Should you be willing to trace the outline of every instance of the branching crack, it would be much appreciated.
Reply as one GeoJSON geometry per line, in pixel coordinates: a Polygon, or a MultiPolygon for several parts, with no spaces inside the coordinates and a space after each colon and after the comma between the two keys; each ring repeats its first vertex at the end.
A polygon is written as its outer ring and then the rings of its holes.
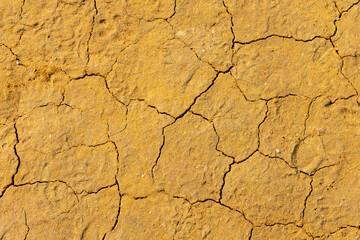
{"type": "Polygon", "coordinates": [[[329,101],[326,105],[325,103],[325,107],[328,107],[334,104],[338,101],[343,100],[348,100],[354,97],[356,97],[356,94],[353,94],[347,97],[344,97],[338,98],[332,101],[329,101]]]}
{"type": "Polygon", "coordinates": [[[96,5],[96,0],[93,0],[93,5],[95,12],[92,18],[92,21],[89,34],[89,37],[87,41],[87,52],[86,69],[90,61],[90,42],[92,37],[95,24],[95,20],[97,13],[98,15],[97,3],[96,5]]]}
{"type": "Polygon", "coordinates": [[[259,228],[264,226],[268,227],[279,226],[287,226],[292,225],[303,230],[305,233],[306,234],[313,239],[314,237],[301,225],[299,225],[294,222],[289,222],[285,223],[277,223],[267,224],[267,223],[255,226],[254,228],[259,228]]]}
{"type": "MultiPolygon", "coordinates": [[[[343,70],[344,68],[344,58],[346,57],[342,57],[339,52],[336,48],[332,40],[330,39],[331,44],[333,47],[336,53],[339,57],[341,60],[340,73],[347,81],[354,90],[355,91],[355,95],[356,95],[358,99],[359,96],[359,92],[354,85],[350,80],[345,74],[343,70]]],[[[359,100],[357,100],[359,104],[359,100]]],[[[349,99],[351,96],[350,94],[350,96],[349,99]]]]}
{"type": "Polygon", "coordinates": [[[77,194],[80,194],[84,192],[85,192],[85,196],[86,195],[96,194],[103,190],[110,188],[111,188],[117,185],[118,184],[114,183],[113,184],[101,187],[98,189],[94,191],[90,191],[90,192],[83,191],[77,194]]]}
{"type": "Polygon", "coordinates": [[[16,62],[17,65],[25,67],[26,66],[22,64],[20,60],[20,58],[13,50],[13,49],[8,46],[4,44],[0,44],[0,46],[2,46],[6,47],[15,58],[16,62]]]}
{"type": "Polygon", "coordinates": [[[219,203],[221,203],[223,196],[223,191],[226,181],[226,176],[231,172],[232,166],[233,165],[235,164],[235,160],[233,158],[233,162],[229,165],[228,170],[224,173],[222,181],[222,184],[220,188],[219,195],[219,203]]]}
{"type": "Polygon", "coordinates": [[[117,185],[119,196],[119,202],[118,209],[117,213],[116,218],[112,227],[107,233],[105,233],[102,239],[103,240],[106,238],[107,234],[108,234],[113,231],[114,231],[117,225],[118,225],[119,219],[121,208],[122,197],[123,197],[120,192],[120,187],[118,182],[116,178],[116,184],[114,185],[117,185]]]}
{"type": "Polygon", "coordinates": [[[154,171],[157,165],[161,155],[163,147],[164,147],[165,143],[165,128],[168,126],[170,125],[168,125],[162,128],[162,138],[163,136],[161,147],[160,145],[159,153],[156,159],[154,164],[151,169],[151,175],[154,182],[154,171]]]}
{"type": "MultiPolygon", "coordinates": [[[[289,97],[294,96],[292,97],[301,96],[307,98],[309,98],[308,97],[298,94],[290,93],[286,93],[288,94],[275,96],[269,98],[265,98],[251,99],[248,97],[246,95],[239,85],[238,81],[235,80],[235,85],[238,89],[246,101],[251,102],[263,101],[267,102],[276,99],[280,99],[289,97]]],[[[233,75],[231,71],[230,74],[234,79],[236,79],[233,75]]]]}
{"type": "Polygon", "coordinates": [[[313,185],[312,187],[313,179],[311,179],[310,184],[310,190],[308,194],[305,198],[304,203],[304,205],[301,216],[302,222],[302,226],[304,223],[305,214],[307,203],[307,202],[313,191],[313,185]]]}
{"type": "Polygon", "coordinates": [[[17,146],[18,145],[20,141],[19,139],[18,130],[16,126],[16,122],[14,122],[14,126],[13,124],[14,130],[16,141],[13,147],[14,153],[14,154],[16,157],[18,162],[14,173],[11,178],[11,183],[6,186],[5,187],[3,191],[0,195],[0,198],[3,197],[3,196],[9,187],[14,186],[15,186],[15,177],[19,170],[21,162],[20,156],[18,155],[17,146]]]}
{"type": "Polygon", "coordinates": [[[21,7],[20,8],[19,18],[21,19],[22,17],[23,10],[25,3],[26,0],[23,0],[22,3],[21,7]]]}
{"type": "Polygon", "coordinates": [[[335,29],[333,33],[328,37],[317,35],[311,38],[307,39],[299,39],[292,36],[285,36],[277,34],[272,34],[261,38],[255,39],[248,41],[245,42],[235,41],[235,43],[242,44],[242,45],[249,44],[256,42],[265,40],[272,37],[276,37],[288,39],[292,39],[296,41],[305,42],[310,42],[314,40],[319,38],[327,40],[331,40],[331,38],[335,36],[338,30],[338,28],[336,24],[336,22],[340,21],[340,20],[344,13],[348,12],[348,11],[360,2],[360,1],[358,1],[350,6],[346,11],[345,9],[342,13],[339,9],[336,3],[334,1],[335,6],[338,10],[339,11],[339,15],[333,22],[335,29]]]}
{"type": "Polygon", "coordinates": [[[105,86],[107,90],[112,96],[115,100],[126,107],[126,108],[128,112],[128,106],[129,104],[126,105],[126,104],[119,99],[117,97],[111,90],[108,83],[107,79],[108,75],[112,72],[114,67],[118,60],[116,59],[112,65],[111,64],[111,68],[110,70],[105,76],[98,74],[91,74],[87,75],[87,74],[84,76],[98,76],[103,78],[104,80],[105,86]]]}
{"type": "MultiPolygon", "coordinates": [[[[119,176],[120,167],[119,169],[120,161],[120,155],[119,150],[115,142],[111,140],[110,142],[113,144],[116,152],[117,168],[115,179],[115,184],[117,184],[118,185],[118,189],[119,187],[118,181],[117,178],[118,174],[119,176]]],[[[119,194],[120,194],[120,190],[119,190],[119,194]]]]}
{"type": "Polygon", "coordinates": [[[165,19],[167,21],[170,19],[176,14],[177,0],[174,0],[174,6],[172,15],[165,19]]]}
{"type": "Polygon", "coordinates": [[[104,76],[96,73],[89,73],[91,74],[86,73],[85,74],[79,77],[73,78],[69,81],[71,81],[85,79],[83,78],[95,76],[104,78],[104,76]]]}
{"type": "MultiPolygon", "coordinates": [[[[248,98],[240,87],[237,81],[235,80],[235,84],[238,89],[243,97],[244,97],[245,100],[249,102],[254,102],[259,100],[252,100],[248,98]]],[[[235,79],[235,78],[232,74],[232,72],[230,72],[230,75],[235,79]]]]}
{"type": "MultiPolygon", "coordinates": [[[[222,203],[223,195],[223,190],[225,186],[226,182],[226,176],[231,172],[233,164],[238,164],[242,163],[252,157],[258,150],[256,150],[253,152],[248,156],[244,159],[240,161],[236,162],[235,158],[230,156],[229,157],[233,159],[233,162],[229,164],[229,166],[228,170],[224,173],[222,181],[222,184],[219,193],[220,197],[219,198],[218,203],[224,206],[226,206],[222,203]]],[[[244,213],[242,212],[243,215],[245,219],[251,223],[253,226],[253,223],[246,218],[244,213]]]]}
{"type": "Polygon", "coordinates": [[[295,222],[288,222],[284,223],[270,223],[272,224],[265,223],[259,226],[259,227],[264,226],[270,227],[275,226],[281,225],[282,226],[294,225],[297,226],[295,222]]]}
{"type": "Polygon", "coordinates": [[[358,2],[353,3],[350,7],[345,10],[341,12],[336,3],[335,1],[334,3],[340,14],[339,19],[341,15],[342,17],[342,13],[343,14],[347,12],[360,3],[360,0],[356,1],[358,2]]]}
{"type": "MultiPolygon", "coordinates": [[[[351,86],[355,92],[355,94],[357,97],[358,99],[359,95],[359,92],[352,82],[350,80],[345,74],[343,71],[344,67],[344,60],[345,56],[341,56],[338,50],[335,46],[332,39],[330,39],[330,42],[337,55],[338,55],[341,60],[340,73],[347,81],[351,86]]],[[[360,105],[359,100],[357,100],[357,101],[360,105]]],[[[347,98],[349,98],[353,95],[351,95],[347,98]]],[[[335,99],[334,103],[336,101],[335,99]]]]}
{"type": "Polygon", "coordinates": [[[290,168],[296,170],[297,173],[301,173],[306,175],[308,176],[312,176],[312,174],[307,173],[299,169],[295,166],[294,166],[289,163],[283,158],[278,156],[274,156],[268,155],[260,151],[259,152],[260,154],[266,157],[274,159],[278,159],[282,161],[290,168]]]}
{"type": "Polygon", "coordinates": [[[210,122],[208,123],[212,123],[212,121],[201,114],[199,113],[197,113],[191,110],[189,110],[190,113],[194,115],[198,116],[204,119],[204,120],[210,122]]]}
{"type": "Polygon", "coordinates": [[[15,176],[18,172],[20,167],[21,161],[19,154],[18,156],[17,145],[18,145],[20,141],[19,140],[18,130],[16,126],[16,123],[14,123],[15,135],[16,139],[16,143],[14,145],[14,152],[17,158],[18,162],[18,164],[16,168],[15,172],[12,177],[12,185],[16,184],[15,183],[15,176]]]}
{"type": "MultiPolygon", "coordinates": [[[[92,0],[95,13],[93,15],[88,38],[86,44],[86,68],[83,76],[72,79],[70,80],[79,80],[86,77],[95,76],[102,77],[107,90],[115,100],[126,107],[126,122],[125,127],[122,131],[127,127],[127,120],[129,106],[131,101],[137,101],[144,102],[148,107],[156,110],[158,114],[163,114],[170,117],[174,120],[161,129],[162,140],[159,151],[151,170],[151,176],[154,182],[154,174],[166,142],[165,129],[189,113],[196,115],[209,122],[212,126],[217,138],[215,149],[224,156],[232,160],[222,177],[222,183],[219,192],[219,197],[217,200],[211,199],[207,199],[191,202],[187,199],[183,197],[173,196],[171,197],[184,199],[192,205],[212,201],[226,208],[239,213],[252,225],[248,239],[252,239],[253,231],[255,226],[252,221],[246,218],[245,213],[241,211],[228,206],[223,203],[223,193],[226,182],[226,177],[231,171],[233,165],[242,163],[250,158],[257,152],[267,157],[280,160],[287,164],[290,168],[311,178],[310,183],[310,191],[301,197],[305,197],[302,209],[301,214],[301,227],[294,222],[282,223],[262,224],[266,226],[285,225],[292,224],[302,228],[304,224],[305,214],[308,200],[312,194],[313,190],[313,177],[316,172],[329,167],[335,166],[337,164],[332,164],[321,167],[310,173],[299,170],[296,165],[280,157],[266,155],[260,151],[261,141],[261,132],[262,124],[268,119],[270,112],[269,101],[275,99],[298,95],[291,93],[266,99],[262,98],[256,99],[249,99],[240,87],[237,80],[236,85],[242,95],[247,102],[264,101],[267,109],[263,111],[264,117],[257,126],[257,148],[244,159],[237,161],[236,156],[232,156],[219,148],[221,138],[216,129],[215,123],[210,119],[191,110],[199,98],[208,92],[215,83],[220,74],[231,73],[232,65],[226,71],[219,71],[210,63],[202,59],[193,48],[180,39],[173,37],[177,40],[180,41],[195,54],[197,59],[209,65],[216,73],[216,75],[205,89],[192,99],[190,105],[181,113],[177,116],[173,116],[169,113],[160,111],[156,106],[146,103],[146,99],[132,99],[128,102],[122,102],[111,89],[109,86],[107,77],[112,72],[117,60],[113,63],[110,70],[105,76],[97,73],[87,73],[87,69],[90,61],[90,50],[91,40],[94,34],[95,22],[98,12],[96,0],[92,0]]],[[[120,193],[120,185],[118,180],[120,156],[118,146],[111,139],[108,130],[108,142],[91,145],[87,145],[87,147],[95,147],[109,143],[113,144],[116,152],[117,163],[117,169],[115,179],[115,183],[101,187],[94,191],[77,193],[67,182],[61,180],[45,181],[38,181],[27,183],[15,184],[15,177],[19,171],[21,163],[21,159],[18,152],[18,146],[20,140],[16,122],[14,122],[14,128],[16,140],[13,149],[15,155],[17,159],[17,165],[14,173],[11,177],[11,182],[0,195],[0,199],[10,186],[16,187],[20,187],[28,185],[57,182],[65,184],[74,194],[78,200],[78,194],[85,193],[86,195],[91,194],[96,194],[103,190],[117,186],[119,196],[119,200],[116,217],[110,230],[104,234],[103,239],[118,226],[121,208],[122,198],[126,195],[120,193]]],[[[342,16],[356,5],[360,3],[360,0],[353,4],[346,10],[340,11],[336,3],[334,3],[339,12],[338,18],[333,21],[335,29],[330,37],[317,36],[307,39],[299,39],[292,36],[284,36],[276,34],[272,34],[264,37],[247,41],[237,41],[234,30],[234,19],[232,14],[226,4],[226,0],[222,0],[222,4],[230,18],[231,25],[230,30],[232,34],[232,48],[234,53],[235,44],[246,45],[272,38],[279,38],[290,39],[299,42],[310,42],[316,39],[324,39],[330,42],[337,55],[340,57],[341,61],[340,73],[349,83],[356,93],[346,97],[335,99],[324,106],[328,107],[340,100],[346,100],[355,96],[359,97],[359,92],[343,72],[344,68],[344,58],[336,47],[333,38],[338,32],[337,22],[341,20],[342,16]]],[[[310,100],[304,122],[303,137],[304,141],[308,122],[312,107],[318,96],[310,100]]],[[[178,1],[174,0],[174,8],[172,14],[164,20],[170,24],[169,21],[176,13],[178,1]]],[[[16,59],[18,65],[25,66],[20,63],[19,57],[7,45],[1,44],[7,47],[16,59]]],[[[26,213],[24,210],[25,220],[25,224],[27,228],[25,239],[27,238],[30,230],[26,213]]],[[[19,17],[21,20],[26,0],[22,0],[19,17]]],[[[62,100],[57,106],[64,105],[71,106],[64,103],[65,97],[65,92],[62,92],[62,100]]],[[[359,226],[352,226],[348,225],[330,233],[331,234],[348,227],[354,227],[359,228],[359,226]]],[[[135,200],[148,198],[147,197],[134,197],[135,200]]],[[[48,103],[39,107],[47,106],[53,103],[48,103]]]]}
{"type": "Polygon", "coordinates": [[[220,204],[223,197],[223,189],[225,185],[225,180],[227,175],[231,170],[232,165],[236,163],[235,158],[234,156],[231,156],[225,153],[221,150],[218,147],[220,140],[220,136],[217,132],[214,124],[213,122],[212,126],[214,130],[215,134],[216,134],[218,139],[217,140],[216,147],[215,147],[217,151],[221,153],[223,155],[227,157],[232,159],[232,162],[229,164],[228,169],[223,175],[222,184],[220,188],[219,195],[219,199],[218,201],[220,204]]]}
{"type": "Polygon", "coordinates": [[[335,164],[331,164],[323,166],[317,169],[310,173],[310,176],[314,176],[318,171],[331,167],[338,165],[334,163],[335,164]]]}
{"type": "Polygon", "coordinates": [[[57,183],[61,183],[66,185],[72,192],[75,196],[78,202],[79,202],[78,194],[76,192],[68,183],[62,180],[49,180],[45,181],[37,181],[24,183],[18,184],[13,184],[14,187],[21,187],[31,185],[42,184],[57,183]]]}
{"type": "Polygon", "coordinates": [[[232,70],[232,65],[230,68],[225,71],[224,72],[220,71],[217,72],[215,77],[210,84],[205,90],[195,97],[193,101],[187,109],[182,113],[178,116],[176,117],[174,122],[183,117],[186,113],[190,111],[190,110],[195,104],[197,100],[197,99],[210,90],[210,89],[214,84],[216,80],[222,72],[224,74],[230,72],[231,68],[232,70]]]}
{"type": "Polygon", "coordinates": [[[225,9],[227,13],[230,17],[231,27],[230,29],[233,36],[232,43],[232,49],[234,49],[235,43],[235,36],[233,28],[234,27],[233,16],[230,12],[225,2],[225,0],[222,1],[224,8],[225,6],[225,9]]]}
{"type": "Polygon", "coordinates": [[[240,44],[243,45],[251,44],[257,42],[266,40],[269,38],[275,37],[287,39],[291,39],[298,42],[309,42],[314,41],[314,40],[319,38],[329,40],[329,38],[321,36],[315,36],[309,39],[299,39],[295,38],[292,36],[285,36],[276,34],[272,34],[270,35],[256,39],[255,39],[248,41],[235,41],[234,43],[240,44]]]}
{"type": "Polygon", "coordinates": [[[252,236],[252,235],[254,228],[251,228],[249,236],[249,240],[251,240],[252,236]]]}
{"type": "Polygon", "coordinates": [[[176,118],[169,113],[162,111],[158,110],[156,106],[152,105],[147,103],[145,99],[130,99],[129,104],[125,105],[128,107],[132,101],[135,101],[144,102],[148,107],[156,110],[158,114],[161,114],[166,115],[174,119],[176,118]]]}
{"type": "Polygon", "coordinates": [[[268,117],[268,114],[270,110],[268,104],[268,102],[265,103],[266,109],[265,116],[264,118],[259,124],[257,128],[258,144],[257,149],[260,149],[260,131],[261,125],[265,122],[268,117]]]}
{"type": "Polygon", "coordinates": [[[201,203],[204,203],[210,201],[218,204],[232,211],[234,211],[241,214],[246,221],[249,222],[254,228],[254,226],[253,222],[249,220],[243,212],[233,208],[219,201],[212,199],[208,199],[200,200],[193,202],[192,202],[187,199],[183,197],[176,196],[172,196],[172,197],[182,199],[184,200],[193,206],[193,205],[201,203]]]}
{"type": "Polygon", "coordinates": [[[323,239],[323,237],[330,237],[332,235],[338,233],[336,232],[343,230],[341,229],[351,228],[360,229],[360,226],[354,225],[345,225],[347,226],[342,226],[335,230],[331,232],[323,234],[324,235],[320,235],[313,237],[316,239],[323,239]]]}
{"type": "MultiPolygon", "coordinates": [[[[341,75],[345,78],[352,87],[356,93],[357,98],[359,96],[359,92],[350,80],[344,73],[343,71],[344,65],[344,60],[345,56],[342,56],[337,48],[334,43],[334,40],[332,39],[336,34],[338,30],[337,24],[336,23],[341,20],[341,18],[344,14],[345,13],[349,12],[352,8],[360,3],[360,0],[351,5],[349,8],[341,12],[338,7],[335,1],[334,3],[336,8],[338,9],[339,13],[340,13],[338,18],[334,20],[335,30],[328,40],[329,40],[334,50],[341,60],[341,64],[340,71],[341,75]]],[[[357,100],[359,104],[360,104],[358,100],[357,100]]]]}
{"type": "Polygon", "coordinates": [[[27,226],[27,231],[25,236],[24,239],[25,240],[26,240],[30,230],[30,228],[28,224],[26,211],[24,210],[25,224],[26,228],[27,226]]]}
{"type": "Polygon", "coordinates": [[[307,122],[310,117],[311,108],[313,104],[316,100],[316,99],[320,97],[321,96],[318,96],[312,99],[311,100],[308,106],[307,112],[304,122],[303,138],[304,136],[305,138],[307,127],[307,122]]]}
{"type": "MultiPolygon", "coordinates": [[[[214,65],[200,57],[194,48],[193,48],[187,44],[182,40],[176,37],[174,38],[182,43],[193,52],[197,59],[202,62],[208,65],[214,70],[217,72],[221,72],[217,69],[216,69],[214,65]]],[[[169,24],[172,26],[170,23],[169,24]]]]}
{"type": "MultiPolygon", "coordinates": [[[[223,189],[225,185],[225,180],[226,176],[231,170],[232,165],[236,163],[235,158],[235,157],[228,154],[223,151],[224,150],[219,149],[220,136],[217,131],[214,123],[210,120],[204,116],[198,113],[189,110],[189,112],[195,115],[199,116],[204,119],[204,120],[209,122],[212,126],[213,130],[217,137],[217,141],[215,146],[215,150],[222,154],[224,156],[232,159],[232,162],[229,164],[228,169],[224,174],[223,177],[222,184],[220,188],[219,194],[219,198],[218,202],[221,203],[223,189]]],[[[249,156],[249,157],[253,155],[253,153],[249,156]]],[[[244,161],[247,159],[243,160],[244,161]]]]}
{"type": "MultiPolygon", "coordinates": [[[[194,54],[198,60],[208,65],[214,70],[217,72],[227,72],[227,70],[223,71],[221,71],[215,68],[210,62],[206,61],[199,56],[195,49],[188,45],[186,42],[179,38],[175,35],[174,36],[174,37],[168,40],[174,40],[174,39],[180,42],[186,47],[190,49],[194,54]]],[[[166,21],[170,26],[175,33],[175,29],[173,25],[167,20],[166,21]]],[[[231,65],[230,69],[232,67],[231,65]]]]}

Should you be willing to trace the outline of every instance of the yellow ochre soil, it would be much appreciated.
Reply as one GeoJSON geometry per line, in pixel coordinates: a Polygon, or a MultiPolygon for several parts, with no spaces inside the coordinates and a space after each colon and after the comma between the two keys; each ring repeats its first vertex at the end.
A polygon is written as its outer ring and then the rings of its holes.
{"type": "Polygon", "coordinates": [[[129,240],[175,239],[254,240],[360,239],[360,107],[358,99],[360,88],[360,1],[356,0],[0,0],[0,240],[112,239],[129,240]]]}

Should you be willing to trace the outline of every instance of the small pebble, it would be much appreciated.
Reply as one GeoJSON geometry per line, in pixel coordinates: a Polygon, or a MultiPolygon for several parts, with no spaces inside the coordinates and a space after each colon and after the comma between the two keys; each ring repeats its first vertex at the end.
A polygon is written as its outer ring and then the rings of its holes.
{"type": "Polygon", "coordinates": [[[280,153],[280,149],[276,149],[276,153],[280,153]]]}

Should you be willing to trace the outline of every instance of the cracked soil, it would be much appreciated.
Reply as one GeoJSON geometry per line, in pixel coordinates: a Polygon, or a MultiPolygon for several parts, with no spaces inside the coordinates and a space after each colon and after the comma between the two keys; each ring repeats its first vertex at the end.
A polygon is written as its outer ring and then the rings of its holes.
{"type": "Polygon", "coordinates": [[[353,240],[360,239],[360,74],[360,1],[350,0],[130,0],[0,0],[0,240],[33,239],[112,239],[137,240],[148,239],[281,240],[336,239],[353,240]]]}

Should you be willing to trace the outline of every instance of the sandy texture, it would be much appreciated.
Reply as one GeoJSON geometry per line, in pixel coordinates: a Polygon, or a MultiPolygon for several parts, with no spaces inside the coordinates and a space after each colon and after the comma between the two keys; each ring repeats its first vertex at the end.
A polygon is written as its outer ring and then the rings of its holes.
{"type": "Polygon", "coordinates": [[[359,103],[360,79],[360,3],[356,0],[309,0],[303,1],[247,0],[0,0],[0,239],[9,240],[28,239],[74,239],[131,240],[154,239],[295,240],[360,239],[360,107],[359,103]]]}

